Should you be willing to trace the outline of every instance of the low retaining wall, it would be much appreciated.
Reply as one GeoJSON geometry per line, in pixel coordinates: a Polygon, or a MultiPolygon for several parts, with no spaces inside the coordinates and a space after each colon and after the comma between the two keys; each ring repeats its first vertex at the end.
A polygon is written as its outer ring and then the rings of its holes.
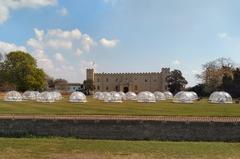
{"type": "Polygon", "coordinates": [[[97,119],[28,119],[0,119],[0,136],[9,137],[18,137],[30,135],[39,136],[51,136],[72,137],[76,137],[84,139],[110,139],[133,140],[161,140],[184,141],[240,141],[240,122],[223,122],[191,121],[169,121],[147,120],[118,120],[108,119],[110,120],[102,119],[99,120],[97,119]]]}

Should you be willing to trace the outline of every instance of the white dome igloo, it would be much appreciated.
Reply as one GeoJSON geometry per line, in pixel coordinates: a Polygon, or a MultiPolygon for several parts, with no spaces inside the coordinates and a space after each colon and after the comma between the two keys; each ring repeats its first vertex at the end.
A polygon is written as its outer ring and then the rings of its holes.
{"type": "Polygon", "coordinates": [[[164,94],[167,100],[168,99],[173,99],[173,94],[169,91],[165,91],[164,94]]]}
{"type": "Polygon", "coordinates": [[[14,101],[12,102],[22,101],[22,97],[20,93],[16,91],[9,91],[9,93],[8,91],[4,97],[4,101],[14,101]]]}
{"type": "Polygon", "coordinates": [[[232,98],[230,94],[226,92],[222,91],[216,91],[212,93],[209,98],[209,102],[212,103],[232,103],[232,98]]]}
{"type": "Polygon", "coordinates": [[[81,92],[74,92],[70,95],[69,100],[71,102],[76,102],[83,103],[87,102],[86,96],[81,92]]]}
{"type": "Polygon", "coordinates": [[[194,93],[193,92],[181,91],[179,92],[174,96],[173,101],[173,102],[178,103],[193,103],[194,100],[196,100],[196,97],[194,93]]]}
{"type": "Polygon", "coordinates": [[[126,100],[126,94],[123,92],[117,92],[121,95],[122,99],[122,100],[126,100]]]}
{"type": "Polygon", "coordinates": [[[124,95],[126,96],[126,100],[137,100],[137,95],[133,92],[128,92],[124,95]]]}
{"type": "Polygon", "coordinates": [[[99,93],[95,95],[96,99],[100,100],[104,100],[104,97],[105,93],[101,92],[99,92],[99,93]]]}
{"type": "Polygon", "coordinates": [[[51,92],[55,100],[62,100],[63,97],[62,96],[60,92],[54,91],[55,92],[51,92]]]}
{"type": "Polygon", "coordinates": [[[119,93],[115,92],[113,92],[110,94],[105,95],[104,100],[104,102],[117,102],[121,103],[122,101],[122,97],[119,93]]]}
{"type": "Polygon", "coordinates": [[[99,97],[102,93],[103,92],[95,92],[93,96],[94,99],[98,99],[99,97]]]}
{"type": "Polygon", "coordinates": [[[40,93],[37,97],[37,102],[51,102],[49,103],[54,102],[55,102],[55,99],[53,93],[45,91],[45,92],[40,93]]]}
{"type": "Polygon", "coordinates": [[[164,94],[164,93],[157,91],[153,93],[155,94],[154,95],[156,99],[156,101],[159,101],[166,100],[166,98],[164,94]]]}
{"type": "Polygon", "coordinates": [[[35,91],[26,91],[22,94],[22,98],[25,100],[36,100],[37,99],[37,95],[36,95],[35,91]]]}
{"type": "Polygon", "coordinates": [[[150,92],[146,91],[142,92],[140,92],[137,97],[137,101],[140,102],[156,102],[156,100],[154,94],[150,92]]]}

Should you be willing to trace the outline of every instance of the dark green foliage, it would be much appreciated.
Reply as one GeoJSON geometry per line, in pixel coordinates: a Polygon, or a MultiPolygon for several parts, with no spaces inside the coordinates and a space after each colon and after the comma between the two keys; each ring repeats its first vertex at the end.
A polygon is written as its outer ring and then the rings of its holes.
{"type": "Polygon", "coordinates": [[[90,92],[94,90],[94,87],[93,80],[84,80],[83,83],[85,90],[85,92],[84,93],[88,95],[89,95],[92,93],[90,92]]]}
{"type": "Polygon", "coordinates": [[[187,89],[187,91],[193,91],[197,93],[199,97],[208,97],[210,94],[209,93],[205,91],[205,87],[207,87],[203,84],[200,84],[196,85],[187,89]]]}
{"type": "Polygon", "coordinates": [[[38,68],[35,59],[29,54],[24,52],[18,51],[14,52],[10,52],[10,53],[6,55],[6,60],[0,63],[0,69],[1,81],[3,82],[7,82],[15,85],[17,90],[20,91],[32,90],[36,90],[43,91],[46,85],[45,78],[45,74],[43,70],[38,68]]]}
{"type": "Polygon", "coordinates": [[[183,76],[180,70],[175,70],[171,71],[169,76],[167,76],[166,80],[167,80],[169,91],[170,91],[175,94],[180,91],[184,89],[185,86],[188,82],[186,80],[183,76]]]}

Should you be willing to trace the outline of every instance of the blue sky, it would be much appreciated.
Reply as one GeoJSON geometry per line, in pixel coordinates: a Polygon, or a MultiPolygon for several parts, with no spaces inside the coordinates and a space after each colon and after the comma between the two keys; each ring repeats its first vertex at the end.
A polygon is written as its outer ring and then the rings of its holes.
{"type": "Polygon", "coordinates": [[[18,49],[27,51],[37,59],[39,67],[43,68],[47,73],[57,78],[61,77],[65,78],[71,82],[80,82],[85,79],[85,69],[94,65],[98,72],[152,72],[159,71],[163,67],[169,67],[172,69],[180,69],[188,81],[190,86],[200,82],[195,79],[195,74],[201,71],[202,64],[220,57],[229,57],[234,60],[236,64],[240,63],[240,23],[239,19],[240,13],[240,1],[234,0],[127,0],[48,0],[31,1],[21,0],[17,1],[11,0],[0,0],[0,52],[6,53],[10,51],[18,49]]]}

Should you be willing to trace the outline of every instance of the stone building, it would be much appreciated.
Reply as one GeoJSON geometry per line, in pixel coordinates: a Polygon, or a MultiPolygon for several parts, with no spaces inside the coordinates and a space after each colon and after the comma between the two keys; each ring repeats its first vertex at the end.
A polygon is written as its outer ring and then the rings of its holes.
{"type": "Polygon", "coordinates": [[[152,91],[150,92],[159,91],[166,91],[167,89],[166,77],[170,74],[170,68],[162,68],[161,72],[131,73],[96,73],[95,74],[94,69],[87,69],[86,72],[86,76],[87,80],[93,80],[94,88],[95,86],[95,91],[120,91],[127,92],[131,91],[137,93],[143,91],[152,91]]]}

